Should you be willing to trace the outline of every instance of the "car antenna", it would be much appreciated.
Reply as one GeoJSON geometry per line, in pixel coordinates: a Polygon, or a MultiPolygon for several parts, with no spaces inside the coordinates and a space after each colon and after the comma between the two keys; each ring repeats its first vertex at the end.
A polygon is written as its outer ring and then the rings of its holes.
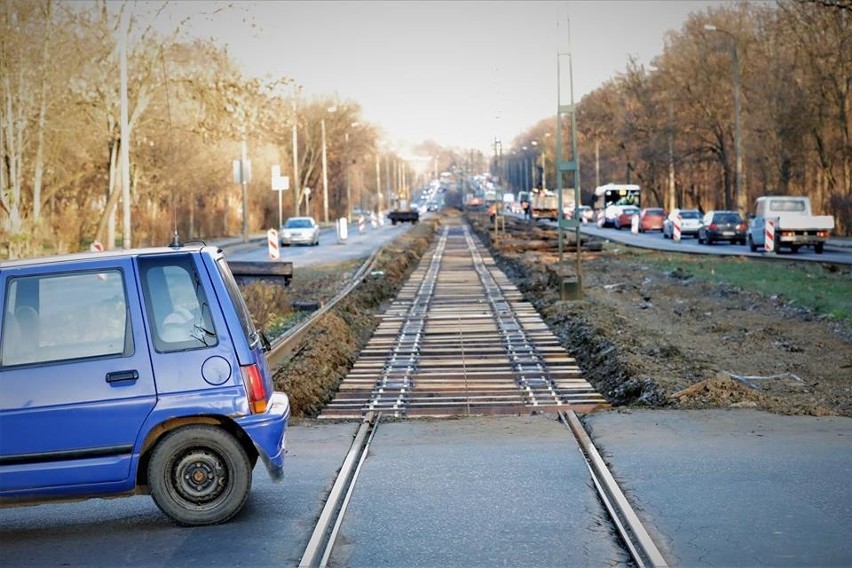
{"type": "MultiPolygon", "coordinates": [[[[161,44],[160,48],[161,54],[161,62],[163,71],[166,96],[169,138],[169,155],[171,160],[174,161],[173,139],[173,133],[171,112],[169,83],[163,48],[161,44]]],[[[182,246],[178,232],[176,204],[176,191],[174,182],[172,182],[171,193],[173,224],[173,234],[171,242],[168,246],[172,248],[178,248],[182,246]]]]}

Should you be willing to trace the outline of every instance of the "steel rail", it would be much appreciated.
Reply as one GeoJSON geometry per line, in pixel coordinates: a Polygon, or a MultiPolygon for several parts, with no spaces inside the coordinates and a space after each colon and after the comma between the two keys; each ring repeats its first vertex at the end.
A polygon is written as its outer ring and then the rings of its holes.
{"type": "Polygon", "coordinates": [[[326,566],[354,487],[367,454],[369,446],[378,427],[380,415],[369,413],[361,423],[334,483],[307,545],[299,564],[299,568],[312,568],[326,566]]]}
{"type": "Polygon", "coordinates": [[[322,316],[332,309],[360,285],[368,273],[372,271],[383,248],[376,250],[362,265],[347,285],[330,300],[304,320],[288,330],[272,342],[271,348],[266,357],[270,368],[274,372],[294,351],[299,342],[322,316]]]}
{"type": "Polygon", "coordinates": [[[324,408],[320,418],[359,418],[369,411],[382,412],[397,417],[412,416],[445,416],[476,413],[498,414],[531,412],[570,406],[575,409],[591,410],[608,406],[604,398],[583,379],[579,368],[538,314],[496,264],[464,222],[452,227],[447,226],[403,286],[395,300],[381,316],[376,330],[343,381],[334,399],[324,408]]]}
{"type": "Polygon", "coordinates": [[[668,564],[647,531],[618,485],[591,439],[574,411],[569,409],[558,413],[561,421],[570,429],[578,443],[586,459],[586,463],[598,492],[632,557],[640,568],[647,566],[658,568],[666,568],[668,564]]]}

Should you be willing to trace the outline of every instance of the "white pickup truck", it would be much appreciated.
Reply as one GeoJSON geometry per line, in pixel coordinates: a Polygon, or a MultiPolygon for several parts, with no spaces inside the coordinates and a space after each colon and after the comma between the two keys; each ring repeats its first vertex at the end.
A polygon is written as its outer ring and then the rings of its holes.
{"type": "Polygon", "coordinates": [[[813,215],[809,198],[805,196],[764,196],[756,200],[754,212],[749,215],[749,223],[747,239],[750,250],[754,252],[760,247],[765,247],[766,220],[774,220],[774,251],[779,251],[781,247],[788,247],[794,254],[801,246],[813,246],[816,254],[823,254],[824,244],[834,227],[834,217],[813,215]]]}

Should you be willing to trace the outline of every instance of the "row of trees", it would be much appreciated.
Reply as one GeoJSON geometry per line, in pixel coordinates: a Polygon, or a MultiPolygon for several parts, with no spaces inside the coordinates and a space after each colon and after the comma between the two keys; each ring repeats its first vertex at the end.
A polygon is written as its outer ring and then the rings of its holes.
{"type": "Polygon", "coordinates": [[[123,143],[130,153],[131,246],[166,244],[176,229],[184,240],[241,234],[243,226],[242,186],[235,182],[234,165],[245,145],[254,177],[248,185],[247,226],[251,232],[278,225],[279,195],[271,190],[273,165],[290,178],[290,189],[283,194],[281,215],[310,214],[321,220],[338,218],[354,208],[387,208],[396,195],[416,181],[417,170],[452,167],[456,154],[429,141],[415,151],[433,157],[433,164],[412,163],[382,144],[379,128],[362,120],[359,104],[323,95],[306,101],[293,78],[256,79],[244,77],[224,49],[205,41],[179,42],[179,27],[168,38],[156,33],[152,24],[163,4],[97,2],[87,4],[49,0],[4,0],[0,6],[0,228],[0,256],[16,257],[84,249],[96,239],[109,248],[126,241],[117,220],[123,207],[119,155],[123,143]],[[121,136],[120,43],[127,37],[128,113],[126,141],[121,136]]]}
{"type": "MultiPolygon", "coordinates": [[[[0,257],[80,250],[96,239],[114,247],[122,228],[115,225],[122,198],[119,152],[125,143],[130,153],[130,204],[133,246],[164,244],[176,228],[184,239],[240,234],[243,226],[241,186],[234,182],[232,165],[245,142],[255,178],[248,186],[247,226],[251,232],[278,224],[278,198],[268,175],[276,163],[292,180],[283,202],[283,216],[308,213],[319,219],[343,217],[352,207],[386,208],[395,195],[418,182],[416,171],[484,171],[484,157],[478,152],[449,149],[429,140],[413,152],[432,157],[431,164],[414,164],[383,145],[381,129],[364,121],[359,104],[323,95],[304,101],[293,78],[246,79],[224,49],[205,41],[180,42],[178,29],[164,38],[151,24],[162,5],[112,2],[81,3],[52,0],[2,0],[0,14],[0,257]],[[120,40],[127,37],[128,100],[127,141],[121,138],[120,40]],[[114,9],[135,11],[125,21],[114,9]],[[327,177],[327,201],[324,195],[323,170],[327,177]]],[[[766,193],[810,194],[819,212],[835,214],[840,235],[852,232],[852,158],[850,92],[852,84],[852,10],[845,0],[782,0],[776,5],[729,5],[693,15],[679,32],[671,32],[652,69],[629,63],[625,72],[582,99],[577,106],[578,136],[584,200],[589,200],[588,189],[608,181],[640,182],[648,204],[733,208],[766,193]],[[737,196],[733,72],[740,72],[744,194],[737,196]]],[[[530,184],[555,186],[555,118],[546,118],[516,138],[513,150],[504,148],[498,169],[517,189],[530,170],[530,184]]]]}
{"type": "MultiPolygon", "coordinates": [[[[691,15],[681,30],[668,33],[665,49],[648,68],[631,61],[627,70],[582,99],[576,107],[583,202],[591,201],[591,188],[609,182],[641,184],[648,206],[720,208],[749,210],[757,196],[769,194],[808,194],[818,212],[835,215],[838,235],[852,235],[852,43],[852,5],[847,1],[781,0],[772,6],[763,3],[728,5],[691,15]],[[737,192],[735,87],[738,81],[741,101],[742,191],[737,192]]],[[[542,172],[549,187],[556,185],[555,117],[539,122],[518,137],[504,155],[502,167],[515,187],[542,186],[542,172]]],[[[566,142],[571,131],[563,129],[566,142]]]]}

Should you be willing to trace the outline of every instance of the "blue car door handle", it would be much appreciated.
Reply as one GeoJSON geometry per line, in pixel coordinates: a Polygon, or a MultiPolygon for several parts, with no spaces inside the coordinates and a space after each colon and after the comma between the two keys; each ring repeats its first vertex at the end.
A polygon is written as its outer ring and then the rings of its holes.
{"type": "Polygon", "coordinates": [[[130,381],[135,381],[139,379],[139,375],[137,370],[125,370],[123,371],[119,371],[111,372],[106,375],[106,380],[108,383],[130,381]]]}

